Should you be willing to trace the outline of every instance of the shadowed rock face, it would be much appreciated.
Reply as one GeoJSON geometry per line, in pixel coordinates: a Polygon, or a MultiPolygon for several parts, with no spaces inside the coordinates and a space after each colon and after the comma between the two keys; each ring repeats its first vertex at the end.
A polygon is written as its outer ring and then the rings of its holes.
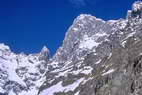
{"type": "Polygon", "coordinates": [[[104,21],[93,16],[85,14],[82,14],[76,18],[66,34],[65,40],[63,41],[63,45],[58,49],[56,54],[50,59],[49,51],[45,46],[40,53],[32,55],[22,55],[24,54],[17,55],[11,52],[9,48],[1,43],[0,56],[0,62],[4,62],[1,64],[16,64],[15,73],[18,76],[16,80],[9,76],[8,69],[2,69],[2,66],[0,66],[0,94],[5,95],[142,95],[142,17],[142,2],[138,1],[132,5],[132,10],[129,10],[126,19],[112,20],[108,21],[104,21]],[[23,65],[26,61],[27,65],[23,65]]]}

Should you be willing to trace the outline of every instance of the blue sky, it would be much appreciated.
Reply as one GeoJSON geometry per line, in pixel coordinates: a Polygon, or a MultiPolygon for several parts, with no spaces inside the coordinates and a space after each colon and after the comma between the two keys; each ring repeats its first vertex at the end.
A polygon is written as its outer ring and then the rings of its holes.
{"type": "Polygon", "coordinates": [[[4,43],[10,46],[12,50],[13,51],[17,53],[23,52],[28,53],[34,53],[39,52],[41,48],[45,45],[49,48],[53,55],[59,46],[61,46],[63,40],[66,32],[69,27],[77,16],[82,13],[87,13],[103,19],[106,20],[112,19],[125,18],[128,9],[131,9],[131,5],[136,0],[0,0],[0,43],[4,43]]]}

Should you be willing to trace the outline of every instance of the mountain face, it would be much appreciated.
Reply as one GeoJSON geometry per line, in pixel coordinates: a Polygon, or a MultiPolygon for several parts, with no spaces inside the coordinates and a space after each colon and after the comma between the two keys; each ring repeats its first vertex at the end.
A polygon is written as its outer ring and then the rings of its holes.
{"type": "Polygon", "coordinates": [[[22,53],[20,54],[16,54],[12,52],[11,51],[9,47],[3,44],[0,44],[0,95],[36,95],[38,92],[38,90],[36,89],[40,88],[40,87],[45,80],[44,76],[46,72],[47,64],[49,57],[49,52],[47,48],[45,47],[42,49],[40,53],[36,54],[34,54],[26,55],[22,53]]]}
{"type": "Polygon", "coordinates": [[[48,49],[44,46],[40,53],[27,55],[23,54],[16,54],[11,51],[8,46],[0,43],[0,95],[142,95],[142,2],[137,0],[132,6],[132,10],[128,10],[126,19],[112,20],[106,21],[87,14],[82,14],[75,19],[72,26],[67,31],[63,45],[59,48],[54,56],[50,58],[50,54],[48,49]]]}

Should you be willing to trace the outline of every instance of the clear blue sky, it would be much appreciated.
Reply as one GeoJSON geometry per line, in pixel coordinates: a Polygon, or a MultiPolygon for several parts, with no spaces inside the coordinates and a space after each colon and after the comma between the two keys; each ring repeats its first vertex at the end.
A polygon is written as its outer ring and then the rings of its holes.
{"type": "Polygon", "coordinates": [[[63,40],[66,32],[69,27],[77,16],[82,13],[88,13],[96,16],[105,20],[112,19],[125,18],[128,9],[130,9],[132,4],[135,0],[0,0],[0,43],[4,43],[10,46],[12,50],[13,51],[17,53],[21,52],[30,53],[34,53],[39,52],[41,48],[45,45],[49,48],[52,53],[53,54],[62,43],[63,40]]]}

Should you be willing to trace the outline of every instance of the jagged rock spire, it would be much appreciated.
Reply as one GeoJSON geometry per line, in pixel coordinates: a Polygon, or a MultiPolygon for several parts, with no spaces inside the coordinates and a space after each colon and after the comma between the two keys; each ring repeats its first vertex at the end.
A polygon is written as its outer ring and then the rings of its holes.
{"type": "Polygon", "coordinates": [[[132,10],[128,10],[127,17],[128,18],[136,18],[134,17],[142,18],[142,1],[135,1],[132,6],[132,10]]]}
{"type": "Polygon", "coordinates": [[[40,56],[40,60],[43,60],[48,61],[48,60],[50,57],[50,53],[49,49],[45,46],[43,46],[42,50],[41,48],[40,56]]]}
{"type": "Polygon", "coordinates": [[[45,46],[44,45],[41,51],[41,52],[45,52],[43,53],[48,52],[49,52],[49,49],[45,46]]]}

